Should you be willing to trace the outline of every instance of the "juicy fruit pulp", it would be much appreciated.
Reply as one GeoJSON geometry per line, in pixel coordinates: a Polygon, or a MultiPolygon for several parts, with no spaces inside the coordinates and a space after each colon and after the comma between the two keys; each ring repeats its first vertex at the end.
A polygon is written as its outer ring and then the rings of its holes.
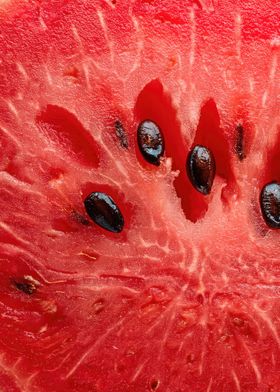
{"type": "Polygon", "coordinates": [[[4,391],[137,392],[143,391],[184,392],[272,392],[280,389],[279,231],[269,227],[262,214],[260,194],[266,184],[280,181],[279,148],[279,4],[271,0],[260,2],[253,1],[177,0],[172,2],[109,0],[31,1],[12,0],[1,5],[0,18],[1,31],[0,172],[1,189],[0,252],[1,267],[0,278],[0,346],[1,354],[0,389],[4,391]],[[194,146],[206,146],[215,158],[216,170],[210,193],[206,195],[196,190],[186,173],[186,158],[194,146]],[[108,195],[121,212],[125,223],[121,232],[114,233],[95,224],[85,211],[84,200],[91,194],[108,195]],[[147,161],[138,146],[137,128],[146,119],[156,124],[164,141],[164,154],[156,166],[147,161]]]}

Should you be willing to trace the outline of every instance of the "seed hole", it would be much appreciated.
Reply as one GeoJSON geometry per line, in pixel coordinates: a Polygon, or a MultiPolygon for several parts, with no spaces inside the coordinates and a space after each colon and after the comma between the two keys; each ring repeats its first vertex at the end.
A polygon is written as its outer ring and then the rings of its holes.
{"type": "Polygon", "coordinates": [[[242,319],[238,317],[234,317],[232,321],[235,326],[239,327],[243,327],[245,323],[246,322],[242,319]]]}
{"type": "Polygon", "coordinates": [[[250,149],[254,144],[253,140],[256,133],[254,129],[254,125],[249,120],[251,116],[248,107],[248,100],[243,98],[235,103],[236,108],[235,119],[233,124],[229,125],[226,130],[226,134],[228,135],[230,144],[233,146],[232,151],[241,163],[250,153],[250,149]]]}
{"type": "Polygon", "coordinates": [[[262,174],[262,185],[269,182],[273,179],[275,181],[280,182],[280,158],[279,160],[280,152],[280,125],[276,128],[272,129],[271,133],[272,135],[276,135],[275,139],[271,142],[273,142],[273,147],[268,148],[268,152],[267,150],[266,155],[267,158],[265,163],[264,164],[265,171],[262,174]]]}
{"type": "Polygon", "coordinates": [[[204,302],[204,296],[202,294],[198,294],[197,297],[197,301],[202,305],[204,302]]]}
{"type": "Polygon", "coordinates": [[[244,137],[244,129],[242,124],[238,124],[236,127],[236,139],[235,148],[235,152],[237,156],[240,161],[243,161],[246,156],[245,154],[244,137]]]}
{"type": "Polygon", "coordinates": [[[63,75],[67,77],[72,77],[70,78],[78,79],[80,74],[80,73],[77,67],[72,65],[69,66],[64,69],[63,75]]]}
{"type": "Polygon", "coordinates": [[[91,309],[91,313],[95,315],[97,315],[101,313],[105,308],[105,301],[102,297],[101,299],[99,299],[92,304],[91,309]]]}
{"type": "Polygon", "coordinates": [[[76,116],[65,109],[61,107],[53,105],[47,105],[38,115],[36,119],[39,128],[42,132],[45,135],[63,151],[67,155],[75,159],[84,165],[96,167],[98,166],[99,158],[98,147],[89,131],[86,130],[76,116]]]}
{"type": "MultiPolygon", "coordinates": [[[[186,145],[182,137],[180,129],[180,125],[176,117],[176,111],[173,106],[171,98],[168,93],[165,92],[163,86],[160,81],[156,79],[147,84],[139,94],[136,103],[134,111],[137,124],[143,124],[147,120],[151,121],[160,131],[163,139],[165,143],[166,153],[165,155],[173,158],[173,169],[176,170],[180,169],[184,170],[186,155],[186,145]],[[173,143],[175,139],[177,143],[173,143]]],[[[155,166],[148,163],[143,157],[138,148],[136,151],[137,157],[141,164],[148,170],[152,170],[155,166]]],[[[162,150],[156,160],[158,163],[158,159],[163,153],[164,145],[162,145],[162,150]]],[[[183,196],[180,192],[179,197],[183,196]]],[[[156,130],[153,134],[157,134],[156,130]]]]}
{"type": "Polygon", "coordinates": [[[25,277],[16,279],[12,279],[12,283],[16,289],[28,295],[30,295],[34,294],[37,290],[38,282],[33,279],[32,277],[26,276],[25,277]]]}
{"type": "Polygon", "coordinates": [[[188,364],[193,364],[195,360],[195,358],[194,354],[190,353],[191,354],[188,354],[186,359],[188,364]]]}
{"type": "Polygon", "coordinates": [[[63,169],[54,167],[47,167],[47,165],[43,173],[43,179],[49,182],[58,180],[62,178],[65,174],[65,172],[63,169]]]}
{"type": "Polygon", "coordinates": [[[123,148],[128,149],[129,146],[128,139],[127,135],[122,123],[118,120],[116,120],[114,125],[115,127],[115,132],[117,137],[118,137],[120,145],[123,148]]]}
{"type": "Polygon", "coordinates": [[[150,384],[151,391],[156,391],[158,389],[160,382],[159,380],[153,379],[150,384]]]}
{"type": "MultiPolygon", "coordinates": [[[[234,176],[230,161],[230,146],[224,131],[220,126],[220,118],[216,104],[213,99],[210,99],[204,103],[201,109],[200,117],[194,141],[193,146],[199,145],[206,146],[212,153],[215,159],[216,167],[216,175],[222,178],[226,183],[224,190],[222,201],[227,205],[227,197],[232,195],[233,192],[226,192],[227,187],[232,185],[234,176]]],[[[190,210],[190,217],[194,222],[203,217],[208,209],[209,200],[202,195],[192,192],[190,192],[188,201],[190,210]]]]}

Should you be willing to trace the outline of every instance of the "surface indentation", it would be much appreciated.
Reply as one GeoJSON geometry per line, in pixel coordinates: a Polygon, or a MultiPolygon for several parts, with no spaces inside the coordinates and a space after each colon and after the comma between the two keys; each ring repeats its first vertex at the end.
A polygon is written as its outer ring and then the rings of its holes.
{"type": "Polygon", "coordinates": [[[88,132],[74,114],[61,107],[53,105],[47,105],[38,115],[36,119],[38,126],[42,131],[52,142],[56,144],[58,148],[68,155],[72,157],[74,156],[78,162],[84,165],[96,167],[99,161],[99,157],[98,148],[94,140],[89,131],[88,132]]]}

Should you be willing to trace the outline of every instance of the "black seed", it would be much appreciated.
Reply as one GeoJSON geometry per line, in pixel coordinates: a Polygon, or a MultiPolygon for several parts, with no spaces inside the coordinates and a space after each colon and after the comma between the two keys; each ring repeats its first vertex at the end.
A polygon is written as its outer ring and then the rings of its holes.
{"type": "Polygon", "coordinates": [[[160,165],[160,158],[164,152],[164,140],[161,131],[157,125],[153,122],[149,120],[145,120],[139,125],[137,133],[138,146],[145,160],[152,164],[156,165],[160,165]]]}
{"type": "Polygon", "coordinates": [[[236,138],[235,151],[238,158],[241,161],[246,157],[244,149],[244,129],[242,125],[240,124],[239,123],[236,127],[236,138]]]}
{"type": "Polygon", "coordinates": [[[111,197],[104,193],[100,192],[94,192],[87,196],[84,202],[85,207],[87,212],[90,217],[96,224],[105,229],[112,232],[117,233],[121,232],[123,228],[124,224],[124,220],[122,215],[119,209],[111,197]]]}
{"type": "Polygon", "coordinates": [[[34,283],[30,281],[28,281],[24,279],[20,280],[14,280],[12,281],[15,287],[19,290],[29,295],[33,294],[36,290],[37,289],[34,283]]]}
{"type": "Polygon", "coordinates": [[[120,142],[121,147],[128,149],[129,143],[128,145],[128,140],[127,135],[123,127],[122,123],[118,120],[115,123],[115,131],[118,138],[120,142]]]}
{"type": "Polygon", "coordinates": [[[266,184],[263,188],[261,192],[260,199],[260,203],[262,212],[264,219],[268,226],[279,229],[280,227],[280,184],[277,182],[273,182],[266,184]]]}
{"type": "Polygon", "coordinates": [[[189,153],[186,165],[189,178],[196,190],[200,192],[205,195],[210,193],[215,175],[215,169],[216,169],[214,156],[208,148],[200,145],[196,145],[189,153]]]}

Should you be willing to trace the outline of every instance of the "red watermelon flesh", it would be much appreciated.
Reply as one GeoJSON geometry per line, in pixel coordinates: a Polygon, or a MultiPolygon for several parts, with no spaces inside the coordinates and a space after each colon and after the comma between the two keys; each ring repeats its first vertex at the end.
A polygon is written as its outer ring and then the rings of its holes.
{"type": "Polygon", "coordinates": [[[279,58],[280,36],[280,3],[273,0],[186,0],[163,2],[152,0],[67,0],[1,1],[0,34],[0,207],[0,389],[4,392],[71,391],[84,392],[275,392],[280,390],[280,268],[279,231],[269,228],[262,217],[259,200],[261,189],[267,182],[280,180],[279,58]],[[216,173],[211,193],[204,196],[196,191],[187,176],[185,165],[189,150],[196,144],[207,145],[215,157],[216,173]],[[92,192],[104,192],[113,198],[125,218],[121,233],[112,233],[96,225],[85,212],[84,199],[92,192]],[[165,138],[165,153],[158,167],[146,162],[139,151],[136,134],[139,122],[152,119],[160,128],[165,138]]]}

